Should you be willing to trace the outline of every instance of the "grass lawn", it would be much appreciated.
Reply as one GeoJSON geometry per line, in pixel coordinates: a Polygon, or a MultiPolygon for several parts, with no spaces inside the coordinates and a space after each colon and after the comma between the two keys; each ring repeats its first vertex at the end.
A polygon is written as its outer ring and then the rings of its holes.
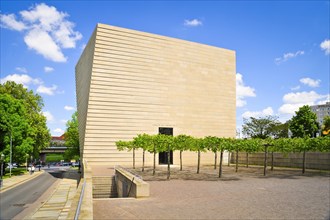
{"type": "Polygon", "coordinates": [[[46,157],[46,162],[61,162],[59,161],[64,160],[63,154],[47,154],[46,157]]]}
{"type": "MultiPolygon", "coordinates": [[[[13,168],[11,174],[12,172],[12,176],[22,175],[23,174],[29,172],[25,170],[27,169],[25,167],[23,168],[13,168]]],[[[10,176],[9,171],[10,171],[7,167],[6,169],[6,173],[3,177],[3,179],[9,178],[10,176]]]]}

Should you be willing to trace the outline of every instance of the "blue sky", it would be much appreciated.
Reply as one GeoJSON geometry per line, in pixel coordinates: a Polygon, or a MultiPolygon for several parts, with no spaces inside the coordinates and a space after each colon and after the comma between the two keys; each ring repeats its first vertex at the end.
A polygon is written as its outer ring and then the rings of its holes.
{"type": "Polygon", "coordinates": [[[75,86],[75,66],[83,50],[97,23],[103,23],[182,39],[229,49],[236,51],[237,72],[236,76],[237,94],[237,126],[242,125],[243,117],[273,115],[277,116],[283,122],[290,118],[299,107],[305,104],[312,105],[329,101],[330,47],[329,33],[330,25],[330,1],[204,1],[181,2],[171,1],[148,1],[144,2],[126,1],[2,1],[0,10],[1,18],[1,65],[0,74],[1,84],[10,79],[21,83],[42,96],[45,104],[43,111],[47,118],[47,124],[53,136],[61,135],[66,128],[65,123],[76,109],[75,86]]]}

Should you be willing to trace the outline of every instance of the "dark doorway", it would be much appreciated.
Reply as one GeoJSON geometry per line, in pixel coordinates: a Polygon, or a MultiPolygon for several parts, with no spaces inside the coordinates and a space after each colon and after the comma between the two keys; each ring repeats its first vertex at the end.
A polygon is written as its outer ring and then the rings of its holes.
{"type": "MultiPolygon", "coordinates": [[[[167,164],[168,162],[168,153],[166,152],[160,152],[159,155],[159,164],[167,164]]],[[[159,134],[162,134],[169,135],[173,136],[173,128],[163,127],[159,127],[159,134]]],[[[173,151],[170,151],[170,164],[173,164],[173,151]]]]}

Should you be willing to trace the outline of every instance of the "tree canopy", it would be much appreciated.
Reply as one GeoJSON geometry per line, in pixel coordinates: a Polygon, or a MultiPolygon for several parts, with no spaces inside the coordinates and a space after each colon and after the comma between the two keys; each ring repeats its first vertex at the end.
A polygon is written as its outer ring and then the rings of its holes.
{"type": "Polygon", "coordinates": [[[278,126],[282,125],[281,124],[277,119],[277,117],[271,116],[265,116],[267,117],[254,118],[256,117],[251,117],[248,119],[244,119],[243,130],[242,129],[243,134],[247,136],[248,137],[255,138],[259,138],[263,139],[279,135],[277,130],[280,130],[274,128],[279,128],[278,126]]]}
{"type": "Polygon", "coordinates": [[[66,131],[64,135],[65,145],[67,148],[67,150],[65,152],[64,157],[66,160],[70,160],[73,159],[78,160],[80,157],[79,139],[78,122],[77,115],[77,111],[74,113],[73,114],[71,120],[68,121],[66,125],[67,126],[66,131]]]}
{"type": "Polygon", "coordinates": [[[41,150],[49,146],[50,134],[46,124],[46,117],[42,114],[41,110],[43,106],[43,100],[38,94],[34,94],[32,90],[28,90],[21,85],[14,82],[9,81],[3,84],[0,84],[0,152],[4,154],[7,162],[9,161],[10,153],[10,140],[12,137],[12,154],[13,162],[19,163],[24,162],[27,154],[35,156],[34,158],[38,157],[41,150]]]}
{"type": "Polygon", "coordinates": [[[323,123],[321,129],[322,127],[322,135],[325,136],[330,136],[330,116],[325,116],[323,120],[323,123]]]}
{"type": "Polygon", "coordinates": [[[292,118],[289,125],[289,128],[292,133],[292,137],[314,137],[319,128],[319,125],[317,121],[317,117],[316,115],[307,104],[304,106],[300,107],[298,111],[296,111],[294,116],[292,118]]]}

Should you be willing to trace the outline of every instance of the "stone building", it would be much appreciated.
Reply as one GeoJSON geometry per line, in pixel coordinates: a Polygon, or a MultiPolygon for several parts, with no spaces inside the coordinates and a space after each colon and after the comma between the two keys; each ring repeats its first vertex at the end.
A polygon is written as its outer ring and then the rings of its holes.
{"type": "MultiPolygon", "coordinates": [[[[223,137],[235,137],[236,127],[236,93],[235,89],[236,64],[234,51],[168,37],[102,24],[98,24],[93,33],[76,66],[76,88],[81,154],[81,158],[92,165],[132,165],[132,152],[117,151],[115,142],[119,140],[130,140],[138,134],[143,133],[153,134],[166,133],[174,135],[185,134],[197,137],[203,137],[209,135],[223,137]]],[[[196,164],[197,154],[193,152],[183,152],[183,164],[196,164]]],[[[202,153],[201,163],[214,163],[214,153],[202,153]]],[[[174,152],[172,156],[173,164],[179,164],[179,152],[174,152]]],[[[137,165],[142,162],[142,151],[137,151],[136,156],[137,165]]],[[[152,164],[152,155],[147,154],[146,159],[147,166],[152,164]]],[[[164,163],[162,152],[157,157],[157,164],[164,163]]]]}

